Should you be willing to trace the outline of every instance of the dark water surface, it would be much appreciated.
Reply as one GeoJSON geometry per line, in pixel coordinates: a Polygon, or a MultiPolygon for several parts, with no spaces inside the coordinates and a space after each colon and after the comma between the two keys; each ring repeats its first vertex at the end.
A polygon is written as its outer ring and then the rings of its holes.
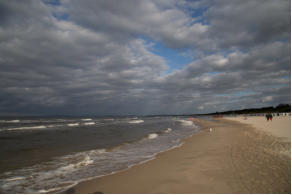
{"type": "Polygon", "coordinates": [[[14,119],[0,119],[0,193],[40,193],[57,192],[68,188],[83,180],[94,177],[109,174],[129,167],[135,164],[151,159],[159,152],[181,145],[181,139],[198,132],[199,128],[191,122],[188,118],[178,117],[146,117],[136,118],[36,118],[14,119]]]}

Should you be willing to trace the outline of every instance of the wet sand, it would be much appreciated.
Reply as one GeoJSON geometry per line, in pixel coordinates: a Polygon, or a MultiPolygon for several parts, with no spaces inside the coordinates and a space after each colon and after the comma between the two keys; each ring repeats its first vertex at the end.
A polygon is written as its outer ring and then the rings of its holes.
{"type": "Polygon", "coordinates": [[[147,162],[118,173],[87,181],[81,183],[69,190],[68,193],[171,193],[274,193],[291,193],[291,178],[290,155],[290,141],[285,140],[260,130],[256,129],[252,125],[224,119],[219,119],[215,121],[207,121],[200,119],[195,120],[203,127],[201,132],[185,140],[185,143],[182,147],[158,154],[156,159],[147,162]]]}

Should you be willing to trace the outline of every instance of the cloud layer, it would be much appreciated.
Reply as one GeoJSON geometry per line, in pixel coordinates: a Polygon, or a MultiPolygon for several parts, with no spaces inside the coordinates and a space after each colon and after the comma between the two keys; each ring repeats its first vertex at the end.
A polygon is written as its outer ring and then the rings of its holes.
{"type": "Polygon", "coordinates": [[[184,1],[89,1],[33,1],[0,1],[0,8],[0,101],[1,115],[26,114],[30,115],[43,114],[71,114],[75,115],[94,114],[98,115],[125,114],[177,114],[213,112],[233,109],[276,105],[280,103],[290,103],[290,32],[290,1],[198,1],[194,2],[184,1]],[[169,72],[168,59],[154,53],[155,45],[159,42],[181,54],[192,58],[192,62],[182,68],[169,72]]]}

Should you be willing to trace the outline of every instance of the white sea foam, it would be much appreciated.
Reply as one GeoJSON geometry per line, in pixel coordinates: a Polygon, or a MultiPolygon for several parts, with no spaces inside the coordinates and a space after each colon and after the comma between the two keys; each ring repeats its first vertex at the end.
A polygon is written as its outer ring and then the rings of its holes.
{"type": "Polygon", "coordinates": [[[79,126],[79,123],[69,123],[71,124],[68,124],[66,125],[70,127],[79,126]]]}
{"type": "MultiPolygon", "coordinates": [[[[52,192],[58,191],[64,189],[61,187],[57,187],[55,188],[51,188],[46,190],[46,189],[39,190],[38,193],[45,194],[52,192]]],[[[74,183],[72,186],[76,184],[75,183],[77,184],[77,182],[75,182],[74,183]]]]}
{"type": "Polygon", "coordinates": [[[14,177],[10,178],[4,180],[7,182],[19,180],[23,180],[26,178],[24,177],[14,177]]]}
{"type": "Polygon", "coordinates": [[[85,123],[83,124],[85,125],[95,125],[95,122],[87,122],[85,123]]]}
{"type": "Polygon", "coordinates": [[[45,127],[49,128],[60,127],[64,125],[48,125],[45,127]]]}
{"type": "Polygon", "coordinates": [[[148,135],[148,139],[154,139],[158,137],[158,135],[159,134],[153,133],[148,135]]]}
{"type": "Polygon", "coordinates": [[[83,121],[91,121],[93,119],[90,118],[86,118],[88,119],[80,119],[83,121]]]}
{"type": "Polygon", "coordinates": [[[183,124],[181,125],[188,126],[193,126],[194,125],[192,121],[184,120],[177,120],[183,124]]]}
{"type": "MultiPolygon", "coordinates": [[[[23,178],[23,181],[26,182],[32,179],[39,182],[39,183],[49,181],[53,179],[54,178],[63,177],[67,174],[77,171],[79,168],[88,166],[94,162],[88,155],[83,155],[83,158],[79,161],[77,163],[73,163],[62,166],[52,171],[47,172],[42,171],[34,174],[33,177],[29,176],[28,176],[25,178],[23,178]]],[[[21,184],[18,181],[12,178],[8,178],[11,182],[6,184],[15,185],[21,184]]],[[[46,192],[44,191],[46,190],[42,189],[42,193],[46,192]]],[[[52,188],[48,191],[53,191],[52,188]]]]}
{"type": "Polygon", "coordinates": [[[37,129],[41,129],[48,128],[46,126],[42,125],[38,126],[23,127],[11,128],[7,129],[8,130],[30,130],[37,129]]]}
{"type": "Polygon", "coordinates": [[[62,168],[64,170],[70,169],[69,170],[72,168],[77,168],[87,166],[93,163],[93,161],[89,156],[85,156],[85,158],[81,161],[75,164],[71,164],[62,168]]]}
{"type": "Polygon", "coordinates": [[[39,179],[44,180],[48,179],[49,178],[54,177],[60,175],[58,176],[68,173],[70,173],[77,170],[78,168],[87,166],[93,163],[93,161],[87,154],[82,160],[77,163],[73,164],[73,163],[59,168],[54,171],[49,172],[45,173],[39,174],[39,179]]]}
{"type": "Polygon", "coordinates": [[[4,121],[2,122],[11,123],[19,123],[21,121],[19,120],[10,120],[8,121],[4,121]]]}
{"type": "Polygon", "coordinates": [[[106,153],[106,149],[97,149],[95,150],[91,150],[89,151],[89,155],[100,154],[106,153]]]}
{"type": "Polygon", "coordinates": [[[143,120],[132,120],[127,123],[133,124],[137,124],[142,123],[145,121],[143,120]]]}
{"type": "Polygon", "coordinates": [[[102,148],[103,149],[88,150],[90,151],[80,152],[76,153],[67,155],[62,157],[60,157],[58,158],[62,160],[60,161],[66,161],[64,162],[71,161],[73,160],[71,159],[76,159],[83,158],[84,160],[84,156],[90,156],[97,155],[101,154],[106,153],[106,149],[102,148]]]}
{"type": "Polygon", "coordinates": [[[168,133],[172,131],[172,130],[173,129],[169,128],[163,132],[168,133]]]}

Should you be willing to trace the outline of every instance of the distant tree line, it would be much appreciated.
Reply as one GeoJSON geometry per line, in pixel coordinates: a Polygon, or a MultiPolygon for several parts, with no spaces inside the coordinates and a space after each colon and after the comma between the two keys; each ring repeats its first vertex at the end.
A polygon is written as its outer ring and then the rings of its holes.
{"type": "Polygon", "coordinates": [[[288,104],[279,104],[279,105],[275,107],[271,107],[253,108],[239,110],[235,110],[220,112],[210,113],[205,115],[215,115],[232,114],[248,114],[265,113],[287,113],[291,112],[291,106],[288,104]]]}

